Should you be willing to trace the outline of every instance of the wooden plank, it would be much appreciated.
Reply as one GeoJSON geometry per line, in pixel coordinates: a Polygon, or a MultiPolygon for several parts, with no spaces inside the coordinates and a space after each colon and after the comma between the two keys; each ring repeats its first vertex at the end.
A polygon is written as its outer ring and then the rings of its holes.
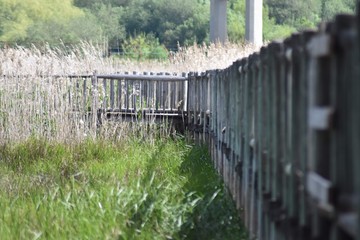
{"type": "Polygon", "coordinates": [[[98,75],[98,78],[114,79],[129,80],[141,80],[158,81],[169,82],[186,81],[186,77],[180,76],[176,76],[161,74],[153,75],[155,74],[150,75],[128,74],[127,72],[124,74],[106,74],[98,75]]]}
{"type": "Polygon", "coordinates": [[[114,105],[115,105],[114,101],[115,97],[114,86],[114,81],[112,78],[110,81],[110,108],[113,109],[114,109],[114,105]]]}
{"type": "Polygon", "coordinates": [[[169,96],[170,100],[169,107],[171,110],[176,109],[177,109],[177,105],[176,98],[177,97],[176,90],[176,85],[179,83],[177,82],[173,82],[175,83],[170,83],[169,86],[169,96]]]}
{"type": "Polygon", "coordinates": [[[161,90],[162,92],[161,86],[161,82],[157,81],[156,80],[154,85],[155,91],[155,109],[157,110],[161,108],[160,103],[161,105],[161,90]]]}
{"type": "Polygon", "coordinates": [[[299,212],[300,210],[299,219],[299,226],[304,230],[308,224],[308,216],[310,212],[307,199],[306,188],[306,178],[305,173],[308,167],[308,128],[307,120],[308,104],[309,95],[308,97],[308,81],[307,81],[309,69],[309,53],[305,51],[308,43],[312,38],[315,32],[311,31],[307,31],[301,35],[300,46],[299,45],[300,51],[300,88],[301,102],[299,106],[299,111],[300,121],[299,130],[301,133],[300,148],[299,152],[300,156],[300,168],[297,174],[300,180],[299,193],[299,212]]]}
{"type": "Polygon", "coordinates": [[[85,111],[87,111],[87,79],[83,79],[83,87],[82,91],[83,95],[83,106],[82,110],[85,111]]]}
{"type": "Polygon", "coordinates": [[[258,206],[257,204],[258,210],[258,227],[257,236],[261,237],[265,233],[263,228],[264,224],[263,211],[263,190],[264,186],[263,181],[263,157],[262,159],[263,151],[263,144],[264,140],[263,129],[263,116],[264,112],[263,107],[264,100],[263,99],[263,92],[264,76],[265,66],[267,58],[267,53],[265,49],[266,48],[262,48],[260,54],[260,59],[259,74],[257,80],[257,93],[256,91],[257,99],[257,117],[255,134],[255,156],[257,160],[257,184],[258,206]]]}
{"type": "Polygon", "coordinates": [[[107,91],[107,79],[103,79],[102,93],[103,101],[103,109],[106,109],[107,107],[107,100],[108,96],[107,91]]]}
{"type": "Polygon", "coordinates": [[[333,121],[335,111],[333,107],[313,107],[309,109],[308,120],[309,127],[316,130],[329,130],[333,125],[334,119],[333,121]]]}
{"type": "MultiPolygon", "coordinates": [[[[354,167],[352,172],[355,177],[355,184],[354,189],[358,194],[360,191],[360,174],[358,174],[360,171],[360,161],[357,160],[360,159],[360,124],[354,124],[360,122],[360,111],[353,111],[351,117],[351,124],[353,124],[353,128],[350,136],[351,140],[351,158],[354,164],[354,167]]],[[[352,104],[352,109],[360,109],[360,94],[357,93],[360,88],[360,81],[357,80],[360,79],[360,69],[356,68],[354,72],[353,78],[351,80],[351,85],[350,91],[352,99],[353,99],[352,104]]],[[[360,1],[357,5],[357,13],[356,28],[357,36],[355,46],[356,50],[357,49],[353,55],[353,62],[356,66],[360,65],[360,5],[360,1]]],[[[356,213],[357,218],[356,229],[356,235],[360,237],[360,207],[358,207],[356,213]]],[[[357,199],[357,205],[360,206],[360,198],[357,199]]]]}
{"type": "Polygon", "coordinates": [[[255,208],[256,203],[255,194],[255,185],[256,163],[254,157],[254,151],[253,147],[252,142],[254,138],[254,119],[255,121],[254,114],[256,105],[255,101],[254,94],[255,81],[257,74],[256,62],[258,57],[256,53],[255,53],[250,56],[249,65],[250,72],[249,85],[249,112],[248,110],[249,122],[248,144],[249,154],[249,191],[248,195],[249,197],[248,201],[249,221],[249,231],[252,233],[256,232],[257,225],[255,219],[256,219],[255,208]]]}
{"type": "Polygon", "coordinates": [[[318,174],[312,171],[311,171],[307,173],[307,190],[310,196],[317,202],[318,206],[329,211],[333,211],[331,203],[331,191],[333,186],[331,182],[318,174]]]}
{"type": "Polygon", "coordinates": [[[187,80],[183,82],[182,83],[180,86],[181,86],[180,90],[181,88],[180,94],[179,101],[182,100],[184,101],[183,105],[184,107],[184,111],[187,111],[188,101],[189,97],[188,82],[188,74],[186,73],[182,73],[182,77],[183,77],[187,80]]]}
{"type": "Polygon", "coordinates": [[[124,87],[125,89],[124,94],[125,92],[124,97],[124,101],[125,109],[128,110],[129,110],[129,94],[130,96],[129,91],[129,80],[124,80],[124,84],[125,82],[124,87]]]}
{"type": "Polygon", "coordinates": [[[309,52],[312,57],[322,57],[327,56],[330,54],[332,45],[332,40],[330,36],[325,34],[321,34],[312,38],[307,47],[309,52]]]}
{"type": "Polygon", "coordinates": [[[123,92],[122,85],[122,80],[117,80],[117,108],[122,109],[123,104],[122,103],[122,90],[123,92]]]}
{"type": "Polygon", "coordinates": [[[92,134],[93,138],[96,138],[97,119],[98,101],[98,85],[97,72],[95,71],[92,77],[92,114],[92,118],[91,122],[92,128],[91,126],[92,134]]]}

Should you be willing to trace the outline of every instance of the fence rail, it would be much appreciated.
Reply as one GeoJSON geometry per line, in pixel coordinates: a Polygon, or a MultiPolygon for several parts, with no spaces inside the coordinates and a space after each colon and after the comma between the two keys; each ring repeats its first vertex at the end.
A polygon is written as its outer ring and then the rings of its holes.
{"type": "Polygon", "coordinates": [[[310,31],[294,34],[282,42],[273,42],[247,58],[241,59],[226,69],[189,74],[188,117],[188,127],[196,141],[208,144],[216,168],[222,176],[237,205],[252,236],[258,239],[360,239],[358,218],[360,202],[360,97],[359,18],[347,15],[338,15],[334,21],[320,26],[318,31],[310,31]]]}
{"type": "Polygon", "coordinates": [[[67,87],[67,92],[68,104],[71,105],[73,110],[82,112],[90,111],[113,112],[136,113],[137,111],[154,112],[160,112],[172,114],[186,112],[187,102],[187,74],[184,73],[180,76],[176,74],[145,72],[141,74],[136,72],[119,74],[97,74],[95,71],[94,74],[72,75],[44,75],[40,76],[24,75],[2,75],[0,78],[5,79],[11,79],[12,83],[17,85],[30,78],[36,78],[47,82],[52,81],[62,82],[67,87]]]}
{"type": "MultiPolygon", "coordinates": [[[[63,77],[72,79],[72,81],[76,81],[76,89],[70,93],[74,95],[80,93],[83,102],[86,102],[86,96],[91,97],[93,104],[92,109],[99,109],[110,112],[126,112],[149,111],[176,112],[187,111],[183,107],[187,100],[187,79],[185,73],[181,76],[173,75],[162,73],[156,74],[147,72],[140,74],[135,72],[131,74],[105,74],[81,75],[57,76],[59,79],[63,77]],[[91,78],[91,89],[87,87],[91,78]]],[[[82,109],[86,109],[86,106],[82,106],[82,109]]]]}

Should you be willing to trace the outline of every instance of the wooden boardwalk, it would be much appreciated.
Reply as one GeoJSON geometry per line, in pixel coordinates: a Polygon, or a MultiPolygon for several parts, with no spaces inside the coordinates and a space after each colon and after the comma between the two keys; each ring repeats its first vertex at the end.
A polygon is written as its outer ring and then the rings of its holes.
{"type": "Polygon", "coordinates": [[[187,113],[188,127],[195,141],[209,146],[215,167],[222,176],[239,209],[245,224],[249,231],[251,239],[277,240],[300,239],[326,240],[331,239],[337,240],[360,239],[360,66],[360,16],[338,15],[335,21],[320,26],[319,31],[309,31],[295,34],[281,42],[274,42],[248,57],[237,61],[226,69],[190,74],[188,78],[188,104],[187,113]]]}

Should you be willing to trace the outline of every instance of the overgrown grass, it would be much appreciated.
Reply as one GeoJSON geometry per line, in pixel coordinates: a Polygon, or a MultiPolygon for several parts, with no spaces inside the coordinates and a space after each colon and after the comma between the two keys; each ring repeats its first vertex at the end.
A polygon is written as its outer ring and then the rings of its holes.
{"type": "Polygon", "coordinates": [[[163,138],[154,142],[135,140],[112,141],[100,140],[95,141],[89,140],[70,145],[31,138],[25,142],[0,146],[0,185],[2,190],[0,194],[0,239],[246,239],[246,234],[241,225],[233,203],[224,189],[223,185],[212,166],[205,148],[186,144],[183,139],[172,140],[163,138]]]}

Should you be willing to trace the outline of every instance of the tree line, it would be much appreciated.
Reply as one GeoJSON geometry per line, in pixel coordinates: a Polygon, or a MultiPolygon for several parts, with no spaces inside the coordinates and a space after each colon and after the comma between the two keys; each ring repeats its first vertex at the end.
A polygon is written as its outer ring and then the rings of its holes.
{"type": "MultiPolygon", "coordinates": [[[[148,58],[156,58],[165,56],[167,49],[176,49],[178,45],[200,44],[209,41],[210,0],[0,0],[0,42],[7,44],[13,44],[26,45],[48,43],[51,47],[60,44],[74,44],[80,41],[107,42],[110,49],[119,49],[131,56],[132,53],[138,57],[137,52],[145,47],[148,58]]],[[[271,40],[287,36],[292,32],[315,27],[319,22],[329,20],[338,12],[353,13],[356,7],[356,0],[264,0],[263,18],[264,28],[263,35],[265,40],[271,40]]],[[[245,31],[245,18],[246,0],[228,0],[228,33],[230,41],[244,41],[245,31]]]]}

